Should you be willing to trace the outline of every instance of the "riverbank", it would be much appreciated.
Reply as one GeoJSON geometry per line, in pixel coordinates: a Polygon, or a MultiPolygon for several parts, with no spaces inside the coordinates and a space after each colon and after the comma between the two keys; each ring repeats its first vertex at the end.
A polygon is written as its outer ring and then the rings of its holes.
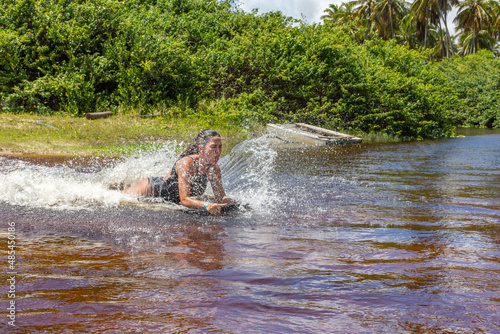
{"type": "MultiPolygon", "coordinates": [[[[201,129],[213,128],[220,132],[224,139],[223,154],[227,154],[233,147],[254,134],[263,131],[263,126],[256,126],[247,128],[231,126],[221,121],[210,124],[202,120],[191,117],[173,118],[169,119],[162,117],[141,117],[136,113],[119,113],[108,118],[92,120],[64,115],[44,115],[0,113],[0,155],[25,156],[53,156],[62,157],[85,156],[108,157],[126,156],[141,150],[152,150],[163,145],[166,141],[190,142],[201,129]]],[[[362,136],[364,143],[385,142],[398,142],[402,139],[383,133],[373,133],[368,135],[355,134],[362,136]]],[[[459,136],[490,133],[499,133],[499,129],[459,128],[454,135],[459,136]]]]}
{"type": "Polygon", "coordinates": [[[216,124],[211,126],[188,117],[180,119],[166,119],[162,117],[141,117],[136,114],[118,114],[105,119],[91,120],[63,115],[55,115],[51,116],[26,114],[0,113],[0,154],[17,155],[72,156],[101,156],[110,157],[128,155],[141,150],[151,150],[165,142],[169,141],[190,142],[200,130],[210,127],[217,129],[225,139],[224,154],[235,145],[243,140],[250,134],[251,130],[236,128],[229,128],[216,124]]]}

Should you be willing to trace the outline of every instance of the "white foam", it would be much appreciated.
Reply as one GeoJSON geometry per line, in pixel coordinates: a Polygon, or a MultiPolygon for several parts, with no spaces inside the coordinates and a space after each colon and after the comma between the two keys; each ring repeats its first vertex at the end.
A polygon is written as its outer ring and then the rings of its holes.
{"type": "Polygon", "coordinates": [[[256,138],[247,140],[239,144],[232,149],[231,153],[224,157],[220,162],[224,185],[227,193],[238,200],[243,203],[247,203],[256,211],[264,213],[272,211],[278,201],[276,185],[273,182],[273,174],[277,153],[272,144],[266,136],[256,138]]]}
{"type": "MultiPolygon", "coordinates": [[[[121,201],[130,201],[130,196],[122,193],[120,189],[146,177],[166,175],[177,159],[182,148],[180,143],[168,142],[160,149],[154,152],[140,152],[133,156],[125,158],[109,167],[96,166],[96,172],[82,171],[73,160],[61,166],[49,167],[36,165],[30,162],[13,159],[0,158],[0,201],[15,205],[38,207],[48,207],[56,209],[72,209],[93,208],[97,206],[108,207],[118,206],[121,201]]],[[[260,211],[270,210],[276,201],[276,197],[271,180],[276,154],[265,137],[245,141],[236,146],[229,155],[225,156],[220,162],[226,194],[244,203],[248,203],[254,208],[260,211]]]]}
{"type": "Polygon", "coordinates": [[[50,167],[38,166],[26,164],[24,167],[5,173],[0,173],[0,186],[2,190],[0,193],[0,200],[10,204],[26,206],[41,207],[47,207],[65,209],[87,208],[93,205],[110,206],[115,206],[119,204],[120,200],[123,196],[119,191],[107,189],[96,179],[95,175],[87,173],[79,173],[67,167],[50,167]]]}

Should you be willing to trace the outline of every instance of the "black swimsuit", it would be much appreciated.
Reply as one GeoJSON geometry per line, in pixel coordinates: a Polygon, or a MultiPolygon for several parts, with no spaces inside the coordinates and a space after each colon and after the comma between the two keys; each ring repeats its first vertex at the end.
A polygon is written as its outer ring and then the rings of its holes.
{"type": "MultiPolygon", "coordinates": [[[[173,165],[169,178],[166,180],[162,177],[154,177],[148,178],[148,186],[150,187],[151,191],[153,197],[161,197],[167,201],[176,203],[180,203],[179,189],[178,182],[178,176],[175,168],[176,164],[173,165]]],[[[192,178],[190,185],[190,192],[189,196],[198,196],[202,195],[205,191],[207,186],[207,174],[198,174],[192,178]]],[[[195,160],[191,157],[190,157],[193,161],[195,160]]]]}

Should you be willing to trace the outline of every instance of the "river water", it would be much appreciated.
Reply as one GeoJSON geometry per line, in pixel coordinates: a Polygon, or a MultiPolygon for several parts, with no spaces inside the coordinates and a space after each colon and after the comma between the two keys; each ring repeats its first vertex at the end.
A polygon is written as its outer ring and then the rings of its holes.
{"type": "Polygon", "coordinates": [[[486,132],[445,140],[306,148],[276,146],[270,138],[260,137],[242,142],[220,161],[226,191],[237,200],[250,205],[254,210],[228,216],[210,217],[186,213],[177,207],[152,203],[135,205],[117,189],[144,176],[165,174],[175,161],[177,143],[168,143],[158,152],[143,153],[121,160],[28,158],[0,157],[0,218],[3,276],[0,331],[17,333],[452,333],[500,333],[500,132],[486,132]],[[16,264],[10,269],[7,261],[9,224],[15,225],[16,264]],[[15,327],[10,325],[6,307],[15,302],[15,327]],[[9,299],[7,278],[15,276],[15,297],[9,299]]]}

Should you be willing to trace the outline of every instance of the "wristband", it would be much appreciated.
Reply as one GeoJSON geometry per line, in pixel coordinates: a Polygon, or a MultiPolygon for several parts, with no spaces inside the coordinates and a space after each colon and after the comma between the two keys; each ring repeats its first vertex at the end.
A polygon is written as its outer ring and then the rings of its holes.
{"type": "Polygon", "coordinates": [[[206,201],[203,207],[204,210],[209,211],[207,209],[207,205],[211,202],[207,201],[207,203],[206,201]]]}

